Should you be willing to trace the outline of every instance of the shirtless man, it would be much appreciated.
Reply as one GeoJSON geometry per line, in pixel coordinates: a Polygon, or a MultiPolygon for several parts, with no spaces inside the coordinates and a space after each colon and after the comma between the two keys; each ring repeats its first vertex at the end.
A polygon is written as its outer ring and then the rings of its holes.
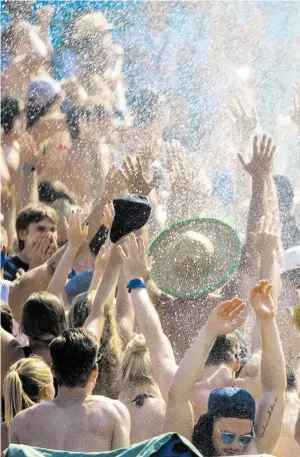
{"type": "Polygon", "coordinates": [[[262,395],[256,410],[254,398],[244,389],[233,387],[227,387],[213,390],[210,394],[208,402],[208,413],[201,416],[195,427],[193,410],[189,400],[196,381],[201,378],[205,362],[214,343],[216,336],[230,333],[237,329],[244,321],[242,313],[247,306],[239,299],[234,299],[223,303],[214,310],[192,346],[183,359],[170,386],[167,408],[165,430],[175,432],[191,440],[204,457],[209,456],[241,455],[267,453],[272,453],[280,434],[285,404],[286,379],[284,357],[276,322],[276,313],[275,306],[270,293],[271,287],[267,281],[261,281],[251,291],[251,304],[260,321],[262,345],[261,372],[262,395]]]}
{"type": "Polygon", "coordinates": [[[297,419],[300,413],[300,407],[299,392],[297,388],[297,381],[295,371],[287,365],[286,370],[287,377],[286,402],[281,432],[276,445],[272,453],[277,457],[287,457],[300,455],[300,443],[297,443],[295,433],[300,424],[297,424],[297,419]]]}
{"type": "Polygon", "coordinates": [[[52,401],[41,403],[19,413],[14,419],[11,425],[9,442],[51,449],[56,449],[74,452],[106,452],[111,450],[129,446],[130,424],[130,418],[127,408],[120,402],[101,396],[93,396],[92,392],[96,382],[98,372],[97,363],[97,355],[98,347],[94,335],[86,329],[78,328],[65,331],[50,344],[50,349],[53,365],[53,369],[58,385],[58,396],[52,401]]]}

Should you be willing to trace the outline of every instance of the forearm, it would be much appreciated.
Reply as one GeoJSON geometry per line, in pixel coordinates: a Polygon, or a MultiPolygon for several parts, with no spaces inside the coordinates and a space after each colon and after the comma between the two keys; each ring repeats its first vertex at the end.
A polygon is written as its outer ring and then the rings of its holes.
{"type": "Polygon", "coordinates": [[[123,274],[121,274],[119,278],[118,287],[118,291],[116,301],[116,320],[118,325],[121,338],[125,347],[130,340],[132,336],[134,329],[134,322],[135,316],[133,307],[130,295],[127,289],[127,285],[123,274]]]}
{"type": "Polygon", "coordinates": [[[103,273],[102,269],[98,268],[95,268],[92,279],[89,289],[89,293],[95,291],[97,291],[100,285],[102,277],[103,277],[103,273]]]}
{"type": "Polygon", "coordinates": [[[248,216],[247,229],[247,233],[251,232],[256,233],[257,225],[260,221],[262,216],[266,215],[268,210],[267,185],[267,181],[260,177],[254,177],[252,180],[252,194],[250,206],[248,216]]]}
{"type": "Polygon", "coordinates": [[[74,247],[68,244],[64,253],[56,269],[48,287],[47,291],[55,295],[59,298],[61,298],[68,276],[69,272],[71,268],[77,252],[79,247],[74,247]]]}
{"type": "Polygon", "coordinates": [[[21,321],[22,311],[24,303],[32,293],[46,290],[61,258],[66,248],[67,247],[63,247],[57,251],[48,261],[36,268],[27,272],[18,279],[12,282],[9,292],[9,304],[15,319],[19,324],[21,321]]]}
{"type": "Polygon", "coordinates": [[[89,230],[86,242],[82,244],[82,245],[79,249],[77,254],[81,253],[85,251],[89,248],[89,244],[103,223],[103,215],[105,207],[109,199],[105,192],[100,199],[99,203],[97,203],[92,211],[88,217],[84,222],[89,224],[89,230]]]}
{"type": "Polygon", "coordinates": [[[32,165],[24,164],[21,170],[20,177],[20,182],[18,196],[19,194],[18,201],[18,208],[22,208],[30,203],[36,203],[39,201],[38,186],[38,175],[36,170],[32,170],[32,165]]]}
{"type": "Polygon", "coordinates": [[[176,398],[177,401],[186,401],[190,399],[194,386],[195,382],[201,378],[202,376],[205,364],[216,338],[216,335],[206,326],[204,326],[197,338],[182,360],[170,387],[169,398],[176,398]]]}
{"type": "Polygon", "coordinates": [[[284,355],[277,326],[275,317],[271,318],[265,319],[260,319],[262,346],[261,369],[261,379],[263,392],[277,391],[280,393],[284,393],[286,386],[286,379],[284,355]],[[277,376],[273,376],[275,372],[277,376]]]}

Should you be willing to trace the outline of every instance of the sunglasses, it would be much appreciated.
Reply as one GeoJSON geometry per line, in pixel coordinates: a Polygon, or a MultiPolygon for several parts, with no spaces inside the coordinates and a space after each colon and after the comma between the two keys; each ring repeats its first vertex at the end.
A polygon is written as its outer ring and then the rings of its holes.
{"type": "Polygon", "coordinates": [[[244,446],[252,441],[255,437],[254,431],[252,434],[239,435],[229,432],[225,432],[218,429],[219,433],[220,432],[223,443],[229,444],[233,442],[236,438],[240,446],[244,446]]]}

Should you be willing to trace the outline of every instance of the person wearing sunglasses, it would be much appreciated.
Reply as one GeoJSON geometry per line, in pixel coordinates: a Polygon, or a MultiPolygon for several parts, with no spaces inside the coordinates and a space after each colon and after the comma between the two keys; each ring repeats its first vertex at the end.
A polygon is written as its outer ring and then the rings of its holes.
{"type": "Polygon", "coordinates": [[[256,406],[254,398],[248,391],[242,388],[233,386],[234,380],[210,392],[206,413],[201,415],[197,423],[191,401],[195,393],[194,388],[195,383],[202,378],[206,360],[218,335],[225,335],[233,332],[239,328],[245,319],[243,312],[247,305],[237,298],[223,303],[212,312],[202,330],[190,349],[182,360],[169,389],[165,426],[165,432],[175,432],[189,439],[204,457],[240,455],[255,455],[263,453],[272,453],[280,434],[285,406],[285,400],[286,378],[284,357],[276,322],[276,309],[270,293],[272,286],[266,281],[260,281],[250,292],[251,305],[257,316],[260,323],[262,347],[261,366],[261,377],[262,395],[256,406]]]}

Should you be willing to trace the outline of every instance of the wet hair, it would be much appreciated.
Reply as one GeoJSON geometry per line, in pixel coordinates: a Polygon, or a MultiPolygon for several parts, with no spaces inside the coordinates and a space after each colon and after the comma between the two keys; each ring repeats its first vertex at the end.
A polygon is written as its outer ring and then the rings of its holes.
{"type": "Polygon", "coordinates": [[[50,400],[47,396],[45,390],[53,385],[53,378],[50,367],[39,356],[30,356],[32,357],[22,359],[13,364],[10,368],[7,374],[4,382],[3,393],[5,405],[5,420],[7,427],[10,427],[12,421],[17,413],[34,405],[44,400],[50,400]]]}
{"type": "MultiPolygon", "coordinates": [[[[122,345],[121,338],[120,338],[113,308],[110,308],[105,320],[103,331],[98,352],[98,369],[99,371],[97,384],[95,389],[97,389],[97,394],[110,392],[113,397],[115,393],[115,388],[114,384],[116,373],[121,361],[122,345]]],[[[73,300],[69,314],[69,326],[75,328],[82,327],[90,312],[96,292],[85,292],[80,294],[73,300]]]]}
{"type": "Polygon", "coordinates": [[[213,346],[206,361],[206,366],[217,366],[222,364],[231,365],[238,359],[239,351],[239,345],[237,336],[233,333],[230,334],[217,336],[217,337],[213,346]]]}
{"type": "Polygon", "coordinates": [[[1,300],[1,327],[6,331],[11,334],[13,334],[13,319],[12,312],[9,306],[1,300]]]}
{"type": "Polygon", "coordinates": [[[39,121],[43,116],[47,114],[50,109],[56,102],[60,100],[60,94],[55,94],[45,105],[41,105],[34,99],[28,98],[26,107],[27,117],[27,128],[31,127],[39,121]]]}
{"type": "Polygon", "coordinates": [[[136,125],[144,125],[149,123],[152,121],[154,114],[154,109],[159,99],[158,95],[151,91],[146,89],[145,89],[140,92],[132,96],[130,105],[135,115],[135,121],[134,121],[136,125]]]}
{"type": "Polygon", "coordinates": [[[283,212],[290,212],[293,206],[294,192],[293,187],[289,179],[286,177],[282,175],[275,175],[274,178],[275,183],[277,192],[278,203],[279,205],[279,210],[283,212]]]}
{"type": "Polygon", "coordinates": [[[71,328],[73,329],[66,330],[59,336],[50,343],[50,351],[52,359],[52,364],[57,382],[59,386],[65,386],[71,388],[80,387],[82,388],[86,386],[91,376],[97,365],[97,360],[98,346],[94,334],[83,328],[71,328]]]}
{"type": "Polygon", "coordinates": [[[286,391],[290,391],[297,390],[297,379],[296,374],[294,370],[291,366],[286,364],[286,376],[287,384],[286,391]]]}
{"type": "Polygon", "coordinates": [[[24,241],[19,239],[19,231],[28,231],[28,228],[31,223],[37,223],[47,218],[51,221],[57,226],[58,221],[58,217],[56,212],[52,207],[48,206],[43,203],[37,203],[35,204],[30,204],[25,207],[18,213],[16,221],[16,230],[18,238],[18,247],[19,251],[23,250],[25,245],[24,241]]]}
{"type": "Polygon", "coordinates": [[[1,101],[1,126],[3,129],[5,134],[7,134],[12,131],[13,127],[13,124],[16,119],[20,117],[20,112],[19,101],[15,98],[11,96],[4,96],[1,101]]]}
{"type": "Polygon", "coordinates": [[[213,444],[212,435],[213,433],[214,417],[209,413],[200,416],[198,423],[195,425],[192,437],[192,443],[201,454],[205,457],[210,457],[216,455],[216,450],[213,444]]]}
{"type": "Polygon", "coordinates": [[[152,366],[149,352],[144,336],[141,334],[137,334],[127,345],[124,354],[121,365],[121,373],[124,383],[136,385],[143,384],[156,385],[153,375],[152,366]]]}
{"type": "Polygon", "coordinates": [[[43,181],[39,184],[38,188],[39,194],[39,200],[44,203],[49,205],[53,203],[59,199],[67,200],[71,205],[75,205],[75,198],[65,185],[65,184],[58,180],[56,181],[43,181]]]}
{"type": "Polygon", "coordinates": [[[54,295],[47,292],[38,292],[31,295],[25,302],[22,313],[21,326],[23,333],[28,337],[37,340],[48,342],[62,333],[67,327],[65,312],[62,302],[54,295]]]}
{"type": "Polygon", "coordinates": [[[99,104],[87,103],[82,104],[75,104],[70,107],[66,115],[66,119],[70,135],[73,140],[80,139],[80,133],[79,122],[82,117],[86,117],[88,118],[93,115],[97,117],[101,121],[105,116],[107,111],[103,105],[99,104]]]}
{"type": "Polygon", "coordinates": [[[89,244],[89,248],[91,253],[96,257],[98,254],[101,248],[104,244],[107,238],[108,234],[108,229],[103,225],[101,225],[99,229],[89,244]]]}

